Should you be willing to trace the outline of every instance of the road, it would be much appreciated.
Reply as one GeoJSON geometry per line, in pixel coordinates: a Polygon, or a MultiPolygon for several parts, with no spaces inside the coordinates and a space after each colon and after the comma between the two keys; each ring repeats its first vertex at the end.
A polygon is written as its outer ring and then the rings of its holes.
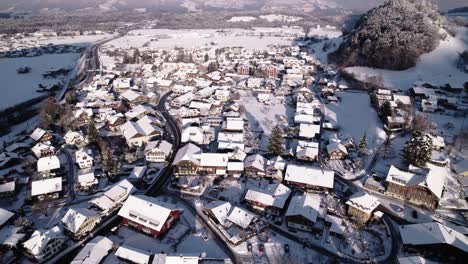
{"type": "Polygon", "coordinates": [[[68,149],[64,148],[59,149],[59,154],[63,154],[67,157],[68,165],[69,163],[68,169],[69,167],[68,174],[68,185],[67,183],[68,189],[68,193],[67,204],[72,202],[75,198],[75,194],[74,183],[76,178],[76,174],[77,170],[76,165],[74,161],[73,156],[68,149]]]}

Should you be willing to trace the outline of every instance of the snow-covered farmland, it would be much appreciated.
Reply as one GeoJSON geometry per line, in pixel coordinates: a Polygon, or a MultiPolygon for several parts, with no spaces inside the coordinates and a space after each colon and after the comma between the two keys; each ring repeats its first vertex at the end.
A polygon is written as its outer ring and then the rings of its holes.
{"type": "Polygon", "coordinates": [[[73,67],[80,56],[80,54],[74,53],[67,53],[65,54],[47,54],[37,57],[7,58],[0,59],[0,80],[2,80],[1,90],[2,94],[0,98],[0,109],[5,108],[40,95],[36,90],[39,84],[50,85],[57,83],[61,79],[46,79],[41,75],[50,70],[54,70],[62,68],[68,68],[73,67]],[[27,74],[17,74],[17,68],[28,66],[31,68],[31,72],[27,74]]]}
{"type": "Polygon", "coordinates": [[[342,100],[336,104],[331,103],[326,105],[325,115],[327,120],[334,124],[339,125],[340,129],[339,134],[346,136],[347,135],[353,137],[354,141],[358,143],[364,134],[367,133],[368,147],[371,152],[384,141],[386,135],[383,129],[383,125],[378,116],[375,110],[371,107],[368,94],[361,92],[340,92],[336,94],[342,100]]]}
{"type": "Polygon", "coordinates": [[[248,22],[256,20],[258,18],[251,16],[235,16],[226,21],[231,22],[248,22]]]}
{"type": "Polygon", "coordinates": [[[259,17],[262,19],[264,19],[270,22],[295,22],[299,21],[303,19],[302,17],[295,16],[279,15],[275,14],[271,14],[269,15],[263,15],[259,17]]]}
{"type": "Polygon", "coordinates": [[[200,47],[208,45],[215,47],[230,47],[241,46],[247,49],[266,49],[268,45],[290,45],[294,38],[303,35],[301,28],[284,27],[286,28],[255,28],[251,30],[238,29],[220,30],[213,29],[195,30],[145,29],[147,30],[137,30],[129,32],[126,36],[116,39],[103,46],[105,48],[143,48],[147,49],[158,48],[171,48],[178,47],[187,48],[200,47]]]}
{"type": "Polygon", "coordinates": [[[109,38],[110,38],[114,35],[108,34],[102,34],[98,35],[93,35],[71,36],[58,36],[54,37],[26,38],[24,40],[41,46],[49,44],[60,45],[69,44],[67,45],[82,46],[86,47],[90,45],[95,42],[109,38]]]}
{"type": "Polygon", "coordinates": [[[460,53],[468,49],[468,29],[464,28],[458,28],[457,33],[455,37],[449,37],[440,43],[438,47],[433,51],[421,56],[415,67],[402,71],[394,71],[378,69],[374,69],[366,67],[354,67],[346,68],[346,71],[355,74],[358,79],[365,80],[368,76],[383,75],[385,86],[398,89],[408,89],[412,87],[414,83],[418,81],[429,82],[438,85],[444,85],[448,83],[453,87],[463,87],[464,82],[468,81],[468,75],[456,68],[456,66],[460,53]]]}

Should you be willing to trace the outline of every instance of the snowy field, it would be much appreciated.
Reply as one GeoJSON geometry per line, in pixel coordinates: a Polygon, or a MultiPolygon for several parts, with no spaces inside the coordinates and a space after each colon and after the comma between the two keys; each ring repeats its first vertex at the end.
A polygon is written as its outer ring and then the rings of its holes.
{"type": "Polygon", "coordinates": [[[366,67],[354,67],[346,68],[346,71],[355,74],[358,79],[364,80],[369,76],[382,75],[386,86],[391,88],[402,89],[410,89],[416,81],[430,82],[437,85],[444,85],[448,83],[455,87],[462,88],[464,83],[468,80],[468,74],[457,69],[456,65],[460,53],[468,49],[468,29],[464,28],[458,28],[456,37],[449,37],[444,41],[439,44],[438,48],[431,52],[421,56],[415,67],[402,71],[395,71],[378,69],[374,69],[366,67]]]}
{"type": "Polygon", "coordinates": [[[0,89],[2,93],[0,100],[0,109],[2,109],[35,97],[41,95],[41,93],[35,92],[39,84],[48,85],[56,84],[61,79],[46,79],[41,75],[50,70],[54,70],[62,68],[69,68],[74,66],[76,61],[81,55],[77,53],[67,53],[65,54],[47,54],[37,57],[9,58],[4,58],[0,59],[0,80],[2,80],[2,85],[0,89]],[[18,74],[16,69],[26,66],[31,67],[31,72],[27,74],[18,74]]]}
{"type": "Polygon", "coordinates": [[[226,21],[231,22],[248,22],[256,20],[258,18],[251,16],[235,16],[226,21]]]}
{"type": "Polygon", "coordinates": [[[377,147],[385,140],[386,134],[383,129],[383,125],[376,112],[371,106],[369,96],[367,93],[359,92],[339,92],[335,94],[343,100],[335,104],[331,103],[326,105],[325,115],[327,120],[334,124],[337,124],[340,128],[339,133],[345,137],[348,135],[352,137],[357,145],[365,132],[367,133],[368,149],[371,151],[377,147]]]}
{"type": "Polygon", "coordinates": [[[49,44],[60,45],[65,44],[77,46],[83,46],[85,47],[90,45],[95,42],[105,39],[110,38],[114,35],[111,34],[103,34],[99,35],[93,35],[71,36],[63,36],[51,37],[29,38],[24,38],[24,41],[37,44],[41,46],[49,44]]]}
{"type": "Polygon", "coordinates": [[[294,22],[299,21],[303,19],[302,17],[295,16],[291,16],[276,14],[271,14],[269,15],[263,15],[259,17],[262,19],[264,19],[270,22],[294,22]]]}
{"type": "Polygon", "coordinates": [[[112,41],[103,46],[105,48],[140,48],[144,47],[148,49],[157,48],[171,48],[178,47],[187,48],[200,47],[215,44],[214,47],[230,47],[241,46],[250,49],[266,49],[268,45],[290,45],[294,37],[302,34],[302,28],[254,28],[253,30],[235,29],[224,30],[223,33],[216,29],[196,30],[148,29],[131,31],[125,36],[112,41]],[[268,36],[268,34],[273,34],[279,36],[268,36]],[[263,33],[263,37],[258,36],[263,33]]]}

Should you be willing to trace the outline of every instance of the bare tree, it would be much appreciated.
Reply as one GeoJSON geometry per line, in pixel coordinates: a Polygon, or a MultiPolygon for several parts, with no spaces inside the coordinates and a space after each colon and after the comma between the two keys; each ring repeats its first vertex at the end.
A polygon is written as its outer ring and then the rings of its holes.
{"type": "Polygon", "coordinates": [[[411,129],[412,127],[412,131],[426,131],[431,130],[436,128],[436,126],[432,121],[428,115],[424,114],[417,114],[413,119],[411,129]]]}

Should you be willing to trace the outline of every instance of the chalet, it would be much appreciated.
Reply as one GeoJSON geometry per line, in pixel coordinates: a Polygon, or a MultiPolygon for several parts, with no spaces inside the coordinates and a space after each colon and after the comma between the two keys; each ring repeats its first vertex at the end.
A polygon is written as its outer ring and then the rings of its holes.
{"type": "Polygon", "coordinates": [[[96,212],[88,209],[82,208],[78,208],[76,209],[69,209],[61,220],[64,230],[65,234],[70,235],[73,239],[78,240],[85,236],[92,231],[101,220],[101,216],[96,212]]]}
{"type": "Polygon", "coordinates": [[[331,142],[331,143],[327,145],[327,152],[330,159],[331,160],[337,160],[344,159],[348,156],[348,152],[346,148],[343,144],[336,142],[331,142]]]}
{"type": "Polygon", "coordinates": [[[25,250],[25,254],[29,257],[34,259],[39,262],[43,262],[53,257],[61,252],[65,242],[65,238],[62,232],[58,226],[56,226],[46,231],[42,231],[36,230],[28,240],[23,243],[23,246],[25,250]]]}
{"type": "Polygon", "coordinates": [[[198,170],[200,166],[200,154],[203,152],[200,148],[193,144],[190,143],[179,149],[174,159],[173,165],[175,168],[174,174],[178,176],[183,175],[191,176],[190,175],[198,175],[198,170]]]}
{"type": "Polygon", "coordinates": [[[268,213],[279,216],[282,212],[285,205],[286,201],[289,197],[291,190],[286,186],[280,183],[273,183],[275,184],[270,184],[264,189],[248,189],[245,195],[244,199],[250,207],[256,210],[268,213]]]}
{"type": "Polygon", "coordinates": [[[468,258],[468,238],[460,232],[438,222],[429,222],[425,223],[403,225],[399,227],[399,233],[400,233],[404,251],[413,253],[417,253],[430,256],[437,256],[438,259],[444,262],[450,262],[449,259],[453,260],[452,256],[459,256],[461,260],[468,258]]]}
{"type": "Polygon", "coordinates": [[[46,157],[40,158],[37,162],[37,171],[44,177],[51,177],[57,174],[58,173],[61,167],[60,161],[58,157],[56,156],[48,156],[50,157],[46,157]]]}
{"type": "Polygon", "coordinates": [[[199,172],[202,172],[211,175],[226,175],[227,173],[228,157],[230,155],[223,153],[202,153],[200,156],[200,163],[199,172]]]}
{"type": "Polygon", "coordinates": [[[237,66],[237,73],[241,75],[250,75],[253,69],[253,66],[249,63],[244,63],[237,66]]]}
{"type": "Polygon", "coordinates": [[[227,102],[230,98],[230,91],[228,90],[216,90],[215,95],[214,95],[217,101],[218,100],[222,102],[227,102]]]}
{"type": "Polygon", "coordinates": [[[244,163],[241,161],[229,161],[227,165],[227,175],[233,177],[238,178],[243,174],[244,168],[244,163]]]}
{"type": "Polygon", "coordinates": [[[91,168],[93,165],[93,154],[91,149],[79,149],[79,150],[75,152],[75,156],[76,162],[78,165],[80,169],[82,169],[91,168]]]}
{"type": "Polygon", "coordinates": [[[319,144],[320,143],[311,141],[299,140],[297,145],[296,152],[296,158],[299,160],[309,161],[313,161],[317,160],[319,153],[319,144]]]}
{"type": "Polygon", "coordinates": [[[0,184],[0,198],[3,197],[10,197],[14,195],[15,194],[16,182],[14,179],[13,181],[11,181],[5,182],[0,184]]]}
{"type": "Polygon", "coordinates": [[[30,138],[37,142],[44,142],[52,140],[53,136],[52,132],[45,130],[41,128],[36,128],[30,136],[30,138]]]}
{"type": "Polygon", "coordinates": [[[289,164],[287,167],[284,179],[286,183],[302,188],[306,190],[322,190],[329,191],[333,189],[334,183],[334,171],[325,170],[318,168],[307,166],[289,164]]]}
{"type": "Polygon", "coordinates": [[[193,93],[195,91],[195,87],[193,86],[186,86],[177,84],[172,88],[172,92],[177,95],[183,95],[189,93],[193,93]]]}
{"type": "Polygon", "coordinates": [[[127,199],[118,213],[118,215],[122,217],[122,223],[127,226],[129,226],[154,237],[162,235],[171,227],[174,222],[178,220],[182,212],[173,205],[171,204],[161,202],[154,198],[142,195],[132,196],[127,199]]]}
{"type": "Polygon", "coordinates": [[[119,78],[113,81],[113,87],[115,91],[120,93],[124,92],[129,89],[130,89],[131,85],[131,79],[129,78],[119,78]]]}
{"type": "Polygon", "coordinates": [[[246,175],[251,176],[265,176],[266,174],[266,169],[267,159],[262,156],[258,154],[254,154],[245,158],[244,163],[244,171],[246,175]]]}
{"type": "MultiPolygon", "coordinates": [[[[115,253],[115,256],[120,260],[122,260],[129,263],[142,264],[148,264],[150,263],[151,253],[147,251],[125,244],[121,244],[115,253]]],[[[118,261],[121,262],[123,261],[118,261]]]]}
{"type": "Polygon", "coordinates": [[[116,132],[120,131],[120,126],[124,124],[126,121],[125,117],[121,114],[118,114],[116,115],[109,116],[108,115],[106,124],[109,131],[116,132]]]}
{"type": "Polygon", "coordinates": [[[244,131],[244,127],[245,121],[241,118],[234,118],[230,117],[232,118],[226,118],[226,119],[223,123],[222,128],[224,131],[235,132],[242,132],[244,131]]]}
{"type": "Polygon", "coordinates": [[[85,138],[81,132],[73,131],[69,130],[64,136],[64,140],[66,144],[76,146],[82,144],[84,141],[85,143],[85,138]]]}
{"type": "Polygon", "coordinates": [[[280,69],[280,68],[274,65],[270,64],[262,64],[264,65],[259,65],[258,68],[261,71],[268,77],[271,78],[277,78],[281,70],[280,69]]]}
{"type": "Polygon", "coordinates": [[[151,162],[157,162],[161,163],[166,161],[171,154],[172,152],[172,144],[164,140],[159,140],[161,141],[152,141],[147,144],[144,151],[145,155],[146,161],[151,162]]]}
{"type": "Polygon", "coordinates": [[[114,244],[109,238],[102,236],[97,236],[94,238],[84,246],[71,262],[71,264],[81,264],[102,263],[102,262],[112,249],[114,244]]]}
{"type": "MultiPolygon", "coordinates": [[[[148,115],[152,115],[152,116],[156,115],[156,111],[151,107],[146,105],[137,105],[125,113],[125,116],[128,120],[139,119],[143,118],[148,115]]],[[[153,122],[157,124],[157,120],[153,120],[153,122]]]]}
{"type": "Polygon", "coordinates": [[[265,171],[266,173],[266,177],[281,180],[283,179],[283,174],[285,170],[287,163],[281,156],[277,156],[269,160],[267,160],[265,171]]]}
{"type": "Polygon", "coordinates": [[[305,194],[293,196],[289,204],[289,206],[285,214],[285,217],[288,227],[301,230],[310,232],[314,231],[314,224],[318,221],[321,199],[319,195],[315,194],[305,194]]]}
{"type": "Polygon", "coordinates": [[[231,211],[226,219],[230,222],[243,229],[247,229],[250,225],[255,219],[255,215],[242,208],[235,206],[231,211]]]}
{"type": "Polygon", "coordinates": [[[221,201],[217,200],[218,201],[213,201],[207,204],[203,207],[203,212],[211,218],[215,223],[219,224],[224,225],[227,219],[228,215],[231,210],[232,207],[230,203],[225,201],[221,201]]]}
{"type": "Polygon", "coordinates": [[[238,149],[244,150],[244,135],[243,133],[235,132],[219,132],[218,135],[218,141],[217,139],[218,146],[218,150],[233,150],[236,148],[240,148],[238,149]]]}
{"type": "Polygon", "coordinates": [[[386,190],[385,194],[400,199],[405,200],[418,205],[422,205],[431,208],[435,208],[439,199],[441,198],[444,190],[444,179],[431,170],[432,171],[426,172],[427,171],[422,172],[404,171],[399,169],[392,165],[389,170],[386,179],[386,190]]]}
{"type": "Polygon", "coordinates": [[[98,180],[95,176],[94,172],[88,172],[90,173],[86,173],[78,175],[77,178],[76,190],[79,191],[88,191],[92,189],[98,185],[98,180]]]}
{"type": "Polygon", "coordinates": [[[31,197],[36,198],[36,196],[38,200],[43,200],[47,198],[58,198],[60,194],[62,191],[62,178],[60,177],[55,177],[57,178],[41,179],[43,180],[33,181],[31,184],[31,197]]]}
{"type": "Polygon", "coordinates": [[[133,183],[142,181],[145,175],[147,170],[147,166],[134,166],[128,178],[129,181],[133,182],[133,183]]]}
{"type": "Polygon", "coordinates": [[[136,122],[131,121],[127,121],[125,124],[121,126],[121,130],[126,140],[128,145],[132,147],[138,146],[139,147],[148,142],[155,137],[159,137],[163,135],[163,130],[159,125],[158,127],[159,122],[156,118],[148,116],[144,116],[136,122]]]}
{"type": "Polygon", "coordinates": [[[101,215],[106,216],[110,214],[120,207],[127,198],[130,195],[136,191],[136,188],[127,180],[123,180],[115,185],[100,196],[89,201],[89,204],[93,207],[95,207],[101,211],[101,215]]]}
{"type": "Polygon", "coordinates": [[[175,98],[171,101],[171,106],[176,107],[176,108],[180,107],[184,105],[188,105],[195,97],[193,93],[189,92],[190,93],[187,93],[175,98]]]}
{"type": "Polygon", "coordinates": [[[311,124],[307,124],[301,123],[299,126],[299,137],[302,138],[307,139],[311,139],[318,138],[319,135],[320,137],[320,125],[311,124]]]}
{"type": "Polygon", "coordinates": [[[2,208],[0,208],[0,228],[8,224],[15,214],[15,213],[9,211],[2,208]]]}
{"type": "Polygon", "coordinates": [[[181,141],[183,143],[191,142],[195,143],[199,145],[207,145],[211,143],[214,139],[214,134],[215,132],[213,128],[205,126],[200,127],[198,126],[188,126],[190,127],[186,127],[182,130],[181,141]]]}
{"type": "Polygon", "coordinates": [[[56,150],[54,146],[48,141],[46,142],[38,142],[31,150],[33,153],[38,159],[44,157],[48,157],[53,156],[56,154],[56,150]]]}
{"type": "Polygon", "coordinates": [[[399,130],[404,128],[407,122],[404,117],[398,116],[387,116],[385,121],[386,125],[386,129],[387,128],[391,130],[399,130]]]}
{"type": "Polygon", "coordinates": [[[362,193],[357,193],[350,198],[346,203],[348,206],[348,215],[354,218],[363,223],[367,223],[372,217],[373,213],[379,205],[380,203],[378,199],[368,194],[362,193]]]}
{"type": "Polygon", "coordinates": [[[121,96],[125,102],[126,101],[130,106],[135,106],[148,103],[150,101],[149,97],[145,95],[140,92],[133,90],[128,90],[121,94],[121,96]]]}

